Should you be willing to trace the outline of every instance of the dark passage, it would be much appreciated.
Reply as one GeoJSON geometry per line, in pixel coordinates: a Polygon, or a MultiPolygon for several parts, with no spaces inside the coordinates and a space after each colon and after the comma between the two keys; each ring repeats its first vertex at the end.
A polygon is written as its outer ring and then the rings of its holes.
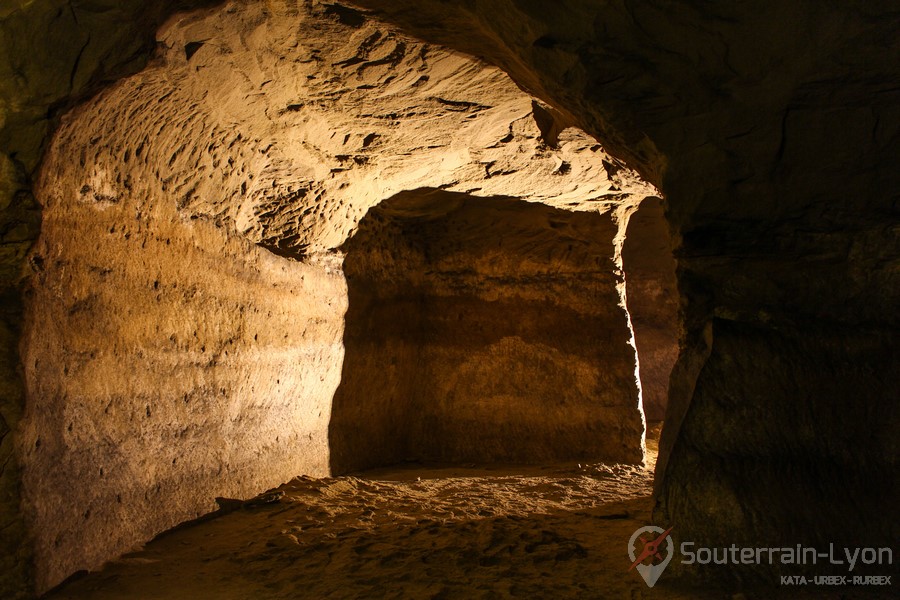
{"type": "Polygon", "coordinates": [[[345,246],[345,269],[349,290],[342,381],[335,395],[329,432],[332,470],[334,474],[407,460],[450,462],[538,462],[589,459],[636,463],[642,460],[640,444],[642,430],[627,321],[616,286],[622,281],[614,265],[613,239],[617,229],[610,214],[570,212],[508,198],[476,198],[464,194],[427,189],[399,194],[368,212],[357,233],[345,246]]]}

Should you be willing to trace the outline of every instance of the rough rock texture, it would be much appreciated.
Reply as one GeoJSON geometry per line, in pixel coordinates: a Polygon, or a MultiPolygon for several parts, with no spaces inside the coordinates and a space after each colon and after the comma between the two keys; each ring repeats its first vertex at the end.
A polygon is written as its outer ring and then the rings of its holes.
{"type": "Polygon", "coordinates": [[[621,351],[632,335],[623,316],[619,290],[623,284],[615,259],[619,228],[613,213],[571,212],[509,198],[482,198],[426,188],[397,195],[369,211],[352,240],[344,246],[349,299],[345,338],[346,352],[341,385],[334,399],[331,424],[332,464],[337,472],[408,460],[455,462],[497,461],[535,463],[577,459],[640,463],[643,424],[638,414],[633,355],[621,351]]]}
{"type": "Polygon", "coordinates": [[[157,2],[110,0],[93,0],[89,3],[63,0],[11,0],[0,4],[0,308],[0,335],[3,347],[0,358],[0,513],[0,592],[6,597],[17,597],[29,594],[30,547],[20,515],[19,474],[12,436],[25,403],[18,349],[23,314],[19,285],[27,252],[39,233],[40,212],[32,193],[32,178],[57,114],[69,104],[112,79],[142,67],[154,45],[154,31],[174,8],[210,4],[205,0],[164,0],[157,2]]]}
{"type": "Polygon", "coordinates": [[[643,408],[647,421],[663,421],[668,400],[668,388],[671,371],[678,356],[678,345],[681,329],[677,286],[671,236],[664,212],[664,201],[656,197],[649,197],[642,201],[638,209],[629,220],[622,252],[627,292],[627,304],[638,352],[643,408]]]}
{"type": "MultiPolygon", "coordinates": [[[[900,95],[897,90],[900,13],[891,3],[822,1],[711,3],[701,0],[667,3],[644,0],[570,0],[548,5],[524,0],[358,0],[421,37],[484,57],[504,68],[519,85],[549,102],[661,187],[667,199],[673,235],[678,244],[679,284],[686,319],[684,347],[673,372],[669,413],[658,470],[659,520],[677,523],[682,535],[713,544],[731,543],[739,532],[755,542],[769,543],[786,531],[798,531],[796,542],[816,543],[849,536],[873,545],[898,538],[898,522],[881,509],[897,505],[898,419],[897,385],[898,227],[896,190],[900,188],[900,95]],[[790,494],[801,500],[771,513],[772,499],[790,494]],[[776,421],[787,409],[796,418],[776,421]],[[752,489],[776,493],[761,499],[752,489]],[[759,378],[748,387],[748,373],[759,378]]],[[[63,15],[50,0],[3,6],[3,43],[15,40],[24,51],[7,54],[6,61],[33,75],[0,80],[28,83],[20,88],[4,88],[3,103],[21,107],[7,112],[3,135],[4,226],[16,231],[8,264],[14,273],[37,227],[27,177],[34,165],[18,166],[16,156],[37,156],[51,103],[68,94],[73,64],[92,74],[130,63],[117,42],[103,59],[69,49],[67,40],[87,29],[95,41],[145,39],[150,31],[136,16],[145,2],[116,1],[126,12],[111,27],[84,10],[73,20],[33,18],[36,12],[63,15]],[[36,133],[11,139],[11,115],[32,114],[36,133]],[[52,94],[31,93],[48,80],[60,89],[52,94]]],[[[6,355],[12,359],[20,325],[16,293],[4,295],[6,355]]],[[[3,402],[4,418],[13,425],[22,397],[13,384],[3,402]]],[[[9,462],[5,462],[3,491],[6,507],[16,504],[9,462]]],[[[3,538],[4,550],[19,548],[17,538],[3,538]]],[[[354,14],[335,9],[344,18],[356,23],[354,14]]]]}
{"type": "Polygon", "coordinates": [[[621,250],[627,218],[643,197],[657,193],[588,138],[518,89],[502,71],[461,55],[412,40],[356,13],[320,3],[232,3],[220,9],[176,17],[160,31],[161,52],[151,67],[112,86],[65,116],[45,156],[35,194],[43,209],[42,235],[32,252],[22,356],[28,399],[18,441],[23,469],[23,506],[33,534],[38,590],[45,590],[79,568],[92,568],[167,528],[211,508],[214,496],[249,497],[301,473],[320,475],[329,471],[329,443],[339,450],[339,468],[366,466],[414,456],[438,460],[586,458],[641,462],[643,427],[635,378],[635,359],[624,301],[621,250]],[[418,231],[372,240],[361,225],[386,198],[407,227],[429,211],[447,215],[418,231]],[[417,380],[413,391],[390,379],[386,352],[366,353],[365,347],[379,344],[383,334],[424,336],[420,345],[403,348],[395,369],[403,381],[417,380]],[[347,290],[342,270],[343,252],[360,253],[351,270],[361,290],[347,290]],[[412,294],[369,313],[365,294],[394,298],[412,294]],[[349,301],[348,362],[342,365],[343,316],[349,301]],[[331,400],[341,378],[340,413],[330,428],[331,400]],[[406,401],[406,438],[391,419],[406,401]],[[438,192],[399,202],[398,194],[427,187],[438,192]]]}
{"type": "MultiPolygon", "coordinates": [[[[566,111],[614,152],[660,187],[667,200],[673,234],[680,243],[676,258],[685,318],[684,346],[674,372],[659,461],[657,520],[678,525],[681,536],[714,546],[785,539],[820,546],[839,539],[888,546],[900,536],[900,523],[875,506],[897,506],[900,417],[897,346],[900,293],[900,230],[897,211],[900,182],[900,63],[893,59],[900,51],[900,11],[891,3],[814,1],[725,3],[573,0],[556,4],[553,11],[527,0],[454,2],[358,0],[425,38],[478,54],[503,67],[523,87],[566,111]]],[[[717,570],[716,576],[747,576],[750,571],[717,570]]]]}
{"type": "MultiPolygon", "coordinates": [[[[213,509],[215,496],[239,497],[278,485],[296,473],[328,474],[327,428],[331,397],[340,377],[345,286],[343,278],[324,269],[283,260],[240,238],[230,237],[205,219],[191,220],[177,213],[174,206],[135,186],[138,198],[120,197],[114,202],[83,199],[71,185],[39,194],[45,202],[42,235],[32,257],[38,271],[29,284],[23,354],[28,400],[19,435],[23,468],[23,502],[34,537],[38,586],[43,589],[75,570],[96,565],[171,526],[213,509]]],[[[47,165],[48,178],[74,165],[51,152],[47,165]]],[[[71,181],[71,173],[59,173],[61,181],[71,181]]],[[[63,146],[60,157],[76,150],[63,146]]]]}
{"type": "Polygon", "coordinates": [[[5,289],[3,295],[0,316],[0,343],[2,347],[0,354],[0,591],[11,597],[18,597],[29,589],[28,582],[31,575],[31,546],[20,510],[21,493],[16,445],[16,429],[24,403],[24,389],[19,369],[19,357],[17,349],[21,333],[21,303],[17,290],[5,289]]]}

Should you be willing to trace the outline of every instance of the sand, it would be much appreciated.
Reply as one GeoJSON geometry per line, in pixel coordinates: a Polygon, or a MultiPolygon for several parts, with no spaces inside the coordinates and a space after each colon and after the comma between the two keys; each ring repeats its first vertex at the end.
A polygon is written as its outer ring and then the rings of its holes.
{"type": "Polygon", "coordinates": [[[53,599],[144,599],[449,598],[725,598],[737,600],[772,597],[772,591],[755,594],[718,589],[695,589],[663,577],[651,591],[628,565],[627,544],[633,530],[650,522],[652,476],[656,453],[656,439],[649,439],[647,466],[579,464],[527,467],[512,465],[406,465],[338,478],[298,478],[249,502],[221,500],[222,511],[164,534],[143,548],[106,565],[100,572],[74,578],[47,596],[53,599]]]}

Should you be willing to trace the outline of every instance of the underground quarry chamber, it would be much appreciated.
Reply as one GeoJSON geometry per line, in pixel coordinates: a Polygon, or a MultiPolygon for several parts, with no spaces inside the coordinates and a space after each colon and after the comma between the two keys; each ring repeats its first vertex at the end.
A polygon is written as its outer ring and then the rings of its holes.
{"type": "MultiPolygon", "coordinates": [[[[447,481],[440,510],[466,515],[467,525],[422,525],[415,538],[463,541],[521,538],[520,553],[479,562],[451,550],[428,556],[468,577],[533,563],[530,549],[552,547],[553,580],[576,582],[616,571],[637,518],[709,547],[892,546],[899,524],[884,507],[898,505],[898,240],[896,191],[899,187],[897,13],[883,3],[771,2],[728,3],[572,0],[553,9],[530,1],[422,0],[163,2],[33,0],[0,6],[0,181],[3,379],[0,414],[0,596],[33,597],[88,569],[88,586],[148,557],[126,554],[178,526],[230,506],[234,520],[249,515],[254,497],[319,498],[304,525],[329,523],[329,494],[358,493],[341,506],[384,500],[414,506],[371,481],[372,470],[424,465],[605,465],[640,489],[641,511],[568,507],[553,514],[570,525],[552,528],[529,512],[479,515],[475,488],[447,481]],[[596,533],[613,541],[592,546],[585,538],[596,533]]],[[[673,567],[662,581],[727,581],[730,590],[797,572],[783,565],[673,567]]],[[[307,538],[276,529],[258,550],[309,568],[316,585],[322,554],[305,556],[307,538]]],[[[600,505],[607,497],[576,469],[547,487],[600,505]]],[[[388,576],[360,569],[359,580],[388,576]]]]}
{"type": "Polygon", "coordinates": [[[215,11],[174,19],[158,33],[164,50],[158,62],[107,89],[65,116],[46,155],[35,194],[43,209],[41,236],[32,252],[23,352],[28,398],[21,435],[24,513],[34,533],[38,582],[45,589],[78,569],[92,568],[169,528],[215,509],[215,497],[248,498],[300,475],[327,476],[405,462],[552,464],[567,460],[640,464],[644,459],[645,411],[661,421],[680,330],[671,242],[659,193],[550,107],[519,90],[502,71],[469,57],[411,39],[373,22],[348,26],[324,6],[274,16],[251,2],[224,19],[215,11]]]}

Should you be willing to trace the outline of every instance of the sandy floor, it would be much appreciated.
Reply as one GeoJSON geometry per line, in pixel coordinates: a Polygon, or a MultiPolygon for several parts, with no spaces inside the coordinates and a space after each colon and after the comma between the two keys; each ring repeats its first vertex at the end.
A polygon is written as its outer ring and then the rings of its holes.
{"type": "MultiPolygon", "coordinates": [[[[445,468],[414,465],[399,469],[368,472],[361,476],[318,479],[298,478],[248,503],[225,502],[224,514],[165,533],[140,551],[109,564],[101,571],[70,581],[48,597],[56,599],[118,599],[447,598],[725,598],[737,600],[763,596],[680,589],[663,579],[650,591],[633,571],[628,573],[627,542],[633,531],[649,522],[652,469],[625,465],[559,465],[543,468],[460,467],[445,468]]],[[[650,442],[650,467],[655,459],[655,445],[650,442]]]]}

